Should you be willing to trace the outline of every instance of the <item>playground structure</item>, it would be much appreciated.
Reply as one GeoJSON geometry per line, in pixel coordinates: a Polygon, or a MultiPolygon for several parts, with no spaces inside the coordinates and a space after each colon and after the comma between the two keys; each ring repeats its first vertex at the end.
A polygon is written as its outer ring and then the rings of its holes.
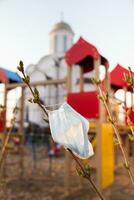
{"type": "Polygon", "coordinates": [[[96,140],[97,146],[96,145],[95,155],[94,166],[96,169],[96,177],[97,183],[100,188],[104,188],[108,185],[113,182],[113,162],[114,156],[113,148],[112,133],[111,126],[106,123],[106,116],[104,108],[101,102],[98,98],[97,91],[88,92],[84,92],[84,73],[89,72],[94,70],[94,76],[96,80],[100,80],[100,75],[99,71],[100,65],[105,65],[105,76],[104,83],[106,88],[109,93],[110,91],[108,73],[107,74],[109,64],[106,58],[100,55],[97,49],[92,45],[88,43],[81,37],[78,42],[66,53],[65,58],[68,65],[68,103],[84,116],[90,120],[94,120],[95,127],[92,133],[96,136],[96,140]],[[71,81],[72,65],[79,65],[80,71],[80,77],[79,88],[80,92],[75,94],[71,92],[71,81]],[[111,165],[107,166],[107,155],[110,159],[111,165]],[[105,170],[109,167],[109,172],[105,170]],[[105,131],[107,128],[107,137],[105,131]],[[109,175],[109,179],[107,178],[107,182],[105,177],[108,177],[109,175]],[[107,143],[107,148],[106,146],[107,143]]]}
{"type": "MultiPolygon", "coordinates": [[[[87,42],[81,37],[67,52],[65,56],[65,60],[67,64],[67,78],[60,80],[50,80],[42,82],[37,82],[31,83],[31,87],[48,87],[60,85],[66,85],[66,99],[69,104],[81,114],[88,119],[90,123],[89,138],[93,137],[93,143],[95,154],[92,158],[88,161],[95,170],[96,172],[96,181],[99,187],[102,189],[110,185],[114,180],[114,175],[115,165],[118,166],[118,155],[114,152],[116,149],[114,145],[114,141],[113,130],[111,126],[107,121],[107,114],[104,107],[101,102],[98,98],[98,90],[90,91],[84,91],[84,74],[90,72],[94,71],[94,75],[95,79],[100,80],[100,68],[102,64],[105,68],[105,77],[102,81],[102,88],[110,94],[111,94],[112,89],[114,93],[117,89],[124,89],[125,93],[125,99],[123,103],[126,105],[126,93],[127,89],[129,89],[123,80],[123,72],[128,73],[128,70],[121,72],[122,68],[118,66],[111,73],[108,72],[109,64],[107,59],[100,55],[96,47],[87,42]],[[72,83],[73,69],[78,65],[79,67],[79,92],[72,92],[72,83]],[[116,78],[117,70],[121,77],[116,78]]],[[[25,124],[27,116],[26,117],[25,108],[26,100],[28,97],[26,92],[28,87],[23,83],[19,79],[15,77],[13,81],[9,75],[10,73],[7,74],[10,77],[0,80],[5,83],[4,98],[4,104],[6,108],[6,124],[4,125],[10,126],[7,120],[13,109],[15,103],[11,104],[11,98],[14,98],[19,107],[18,113],[17,130],[12,136],[14,142],[14,146],[17,146],[17,152],[20,159],[19,163],[20,163],[21,174],[23,173],[24,165],[23,161],[25,154],[24,147],[25,149],[25,137],[24,139],[26,129],[25,124]],[[15,94],[10,96],[10,92],[12,92],[15,94]]],[[[70,183],[71,159],[68,152],[65,152],[65,186],[69,191],[70,183]]],[[[127,147],[128,150],[127,155],[129,156],[130,145],[133,146],[131,141],[131,145],[126,134],[129,130],[124,121],[123,125],[119,123],[119,127],[121,132],[124,139],[124,143],[127,147]]],[[[118,116],[118,101],[112,97],[113,111],[112,111],[114,115],[118,116]]],[[[6,152],[9,153],[14,152],[14,147],[8,146],[9,150],[6,152]]],[[[1,134],[1,136],[3,142],[6,134],[1,134]]],[[[4,133],[6,133],[7,127],[3,126],[4,133]]],[[[132,94],[131,103],[133,106],[133,96],[132,94]]],[[[47,128],[47,124],[44,129],[46,132],[47,128]]],[[[6,165],[6,158],[4,167],[6,165]]],[[[130,151],[133,153],[133,150],[130,151]]]]}

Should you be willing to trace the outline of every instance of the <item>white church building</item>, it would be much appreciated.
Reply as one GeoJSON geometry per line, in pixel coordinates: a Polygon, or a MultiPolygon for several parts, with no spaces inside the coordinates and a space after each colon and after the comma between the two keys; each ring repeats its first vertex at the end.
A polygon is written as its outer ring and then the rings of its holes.
{"type": "MultiPolygon", "coordinates": [[[[30,77],[31,82],[42,81],[53,79],[62,79],[67,77],[67,66],[64,59],[64,55],[67,50],[73,45],[74,37],[74,32],[69,24],[65,23],[64,21],[60,21],[60,22],[55,24],[49,34],[49,54],[44,56],[40,59],[38,63],[34,64],[30,64],[26,69],[26,72],[30,77]]],[[[66,86],[62,85],[58,86],[53,85],[51,86],[39,86],[38,89],[40,93],[41,100],[43,101],[45,105],[54,105],[63,102],[66,94],[66,86]]],[[[26,105],[26,115],[28,114],[29,121],[31,121],[40,125],[44,124],[44,121],[42,121],[42,115],[38,110],[37,106],[31,104],[27,102],[26,105]]],[[[80,67],[76,66],[73,68],[72,85],[72,89],[73,91],[77,91],[79,80],[79,68],[80,67]]],[[[91,85],[89,80],[90,75],[89,73],[85,75],[85,90],[94,89],[92,85],[91,85]]],[[[28,89],[27,91],[27,97],[31,96],[28,89]]]]}

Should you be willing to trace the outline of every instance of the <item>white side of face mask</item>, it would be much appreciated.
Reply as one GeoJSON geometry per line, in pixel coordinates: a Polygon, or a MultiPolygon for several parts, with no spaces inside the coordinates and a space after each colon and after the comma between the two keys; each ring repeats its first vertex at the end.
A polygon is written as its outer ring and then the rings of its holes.
{"type": "Polygon", "coordinates": [[[52,135],[54,141],[62,145],[66,148],[68,148],[73,151],[74,154],[79,157],[83,159],[85,159],[93,155],[93,149],[91,144],[88,139],[88,134],[89,124],[88,120],[87,120],[73,109],[73,108],[66,103],[65,103],[58,109],[53,111],[49,111],[48,113],[50,125],[50,127],[52,135]]]}

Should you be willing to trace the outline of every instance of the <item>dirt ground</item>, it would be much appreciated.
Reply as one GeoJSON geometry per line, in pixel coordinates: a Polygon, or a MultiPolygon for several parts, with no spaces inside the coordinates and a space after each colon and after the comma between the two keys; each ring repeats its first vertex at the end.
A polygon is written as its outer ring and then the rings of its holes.
{"type": "MultiPolygon", "coordinates": [[[[83,179],[81,183],[80,179],[76,173],[74,168],[72,170],[70,178],[71,182],[71,187],[70,192],[71,193],[67,194],[64,186],[64,158],[56,158],[49,160],[48,158],[44,159],[40,158],[35,164],[30,156],[25,156],[25,158],[23,174],[21,173],[21,169],[19,164],[17,158],[13,157],[7,164],[5,178],[1,178],[0,185],[0,200],[95,200],[99,199],[95,194],[91,187],[87,181],[83,179]],[[14,162],[15,164],[11,163],[14,162]]],[[[118,170],[115,174],[115,182],[108,188],[103,192],[103,194],[107,200],[134,200],[134,190],[131,184],[126,172],[122,169],[118,169],[118,170]]]]}

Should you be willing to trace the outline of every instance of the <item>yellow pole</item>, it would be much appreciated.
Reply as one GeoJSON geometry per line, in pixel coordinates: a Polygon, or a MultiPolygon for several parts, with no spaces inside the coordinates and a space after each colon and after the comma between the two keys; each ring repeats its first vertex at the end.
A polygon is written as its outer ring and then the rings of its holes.
{"type": "MultiPolygon", "coordinates": [[[[97,141],[96,154],[96,169],[97,169],[96,171],[97,175],[96,173],[97,177],[97,185],[101,190],[101,177],[102,179],[101,174],[101,159],[102,159],[101,155],[102,157],[101,152],[101,126],[103,113],[102,112],[102,104],[100,100],[99,102],[99,117],[100,118],[96,119],[96,137],[97,141]]],[[[99,80],[99,71],[100,61],[100,57],[98,60],[94,60],[94,65],[95,75],[95,79],[98,80],[99,80]]]]}

